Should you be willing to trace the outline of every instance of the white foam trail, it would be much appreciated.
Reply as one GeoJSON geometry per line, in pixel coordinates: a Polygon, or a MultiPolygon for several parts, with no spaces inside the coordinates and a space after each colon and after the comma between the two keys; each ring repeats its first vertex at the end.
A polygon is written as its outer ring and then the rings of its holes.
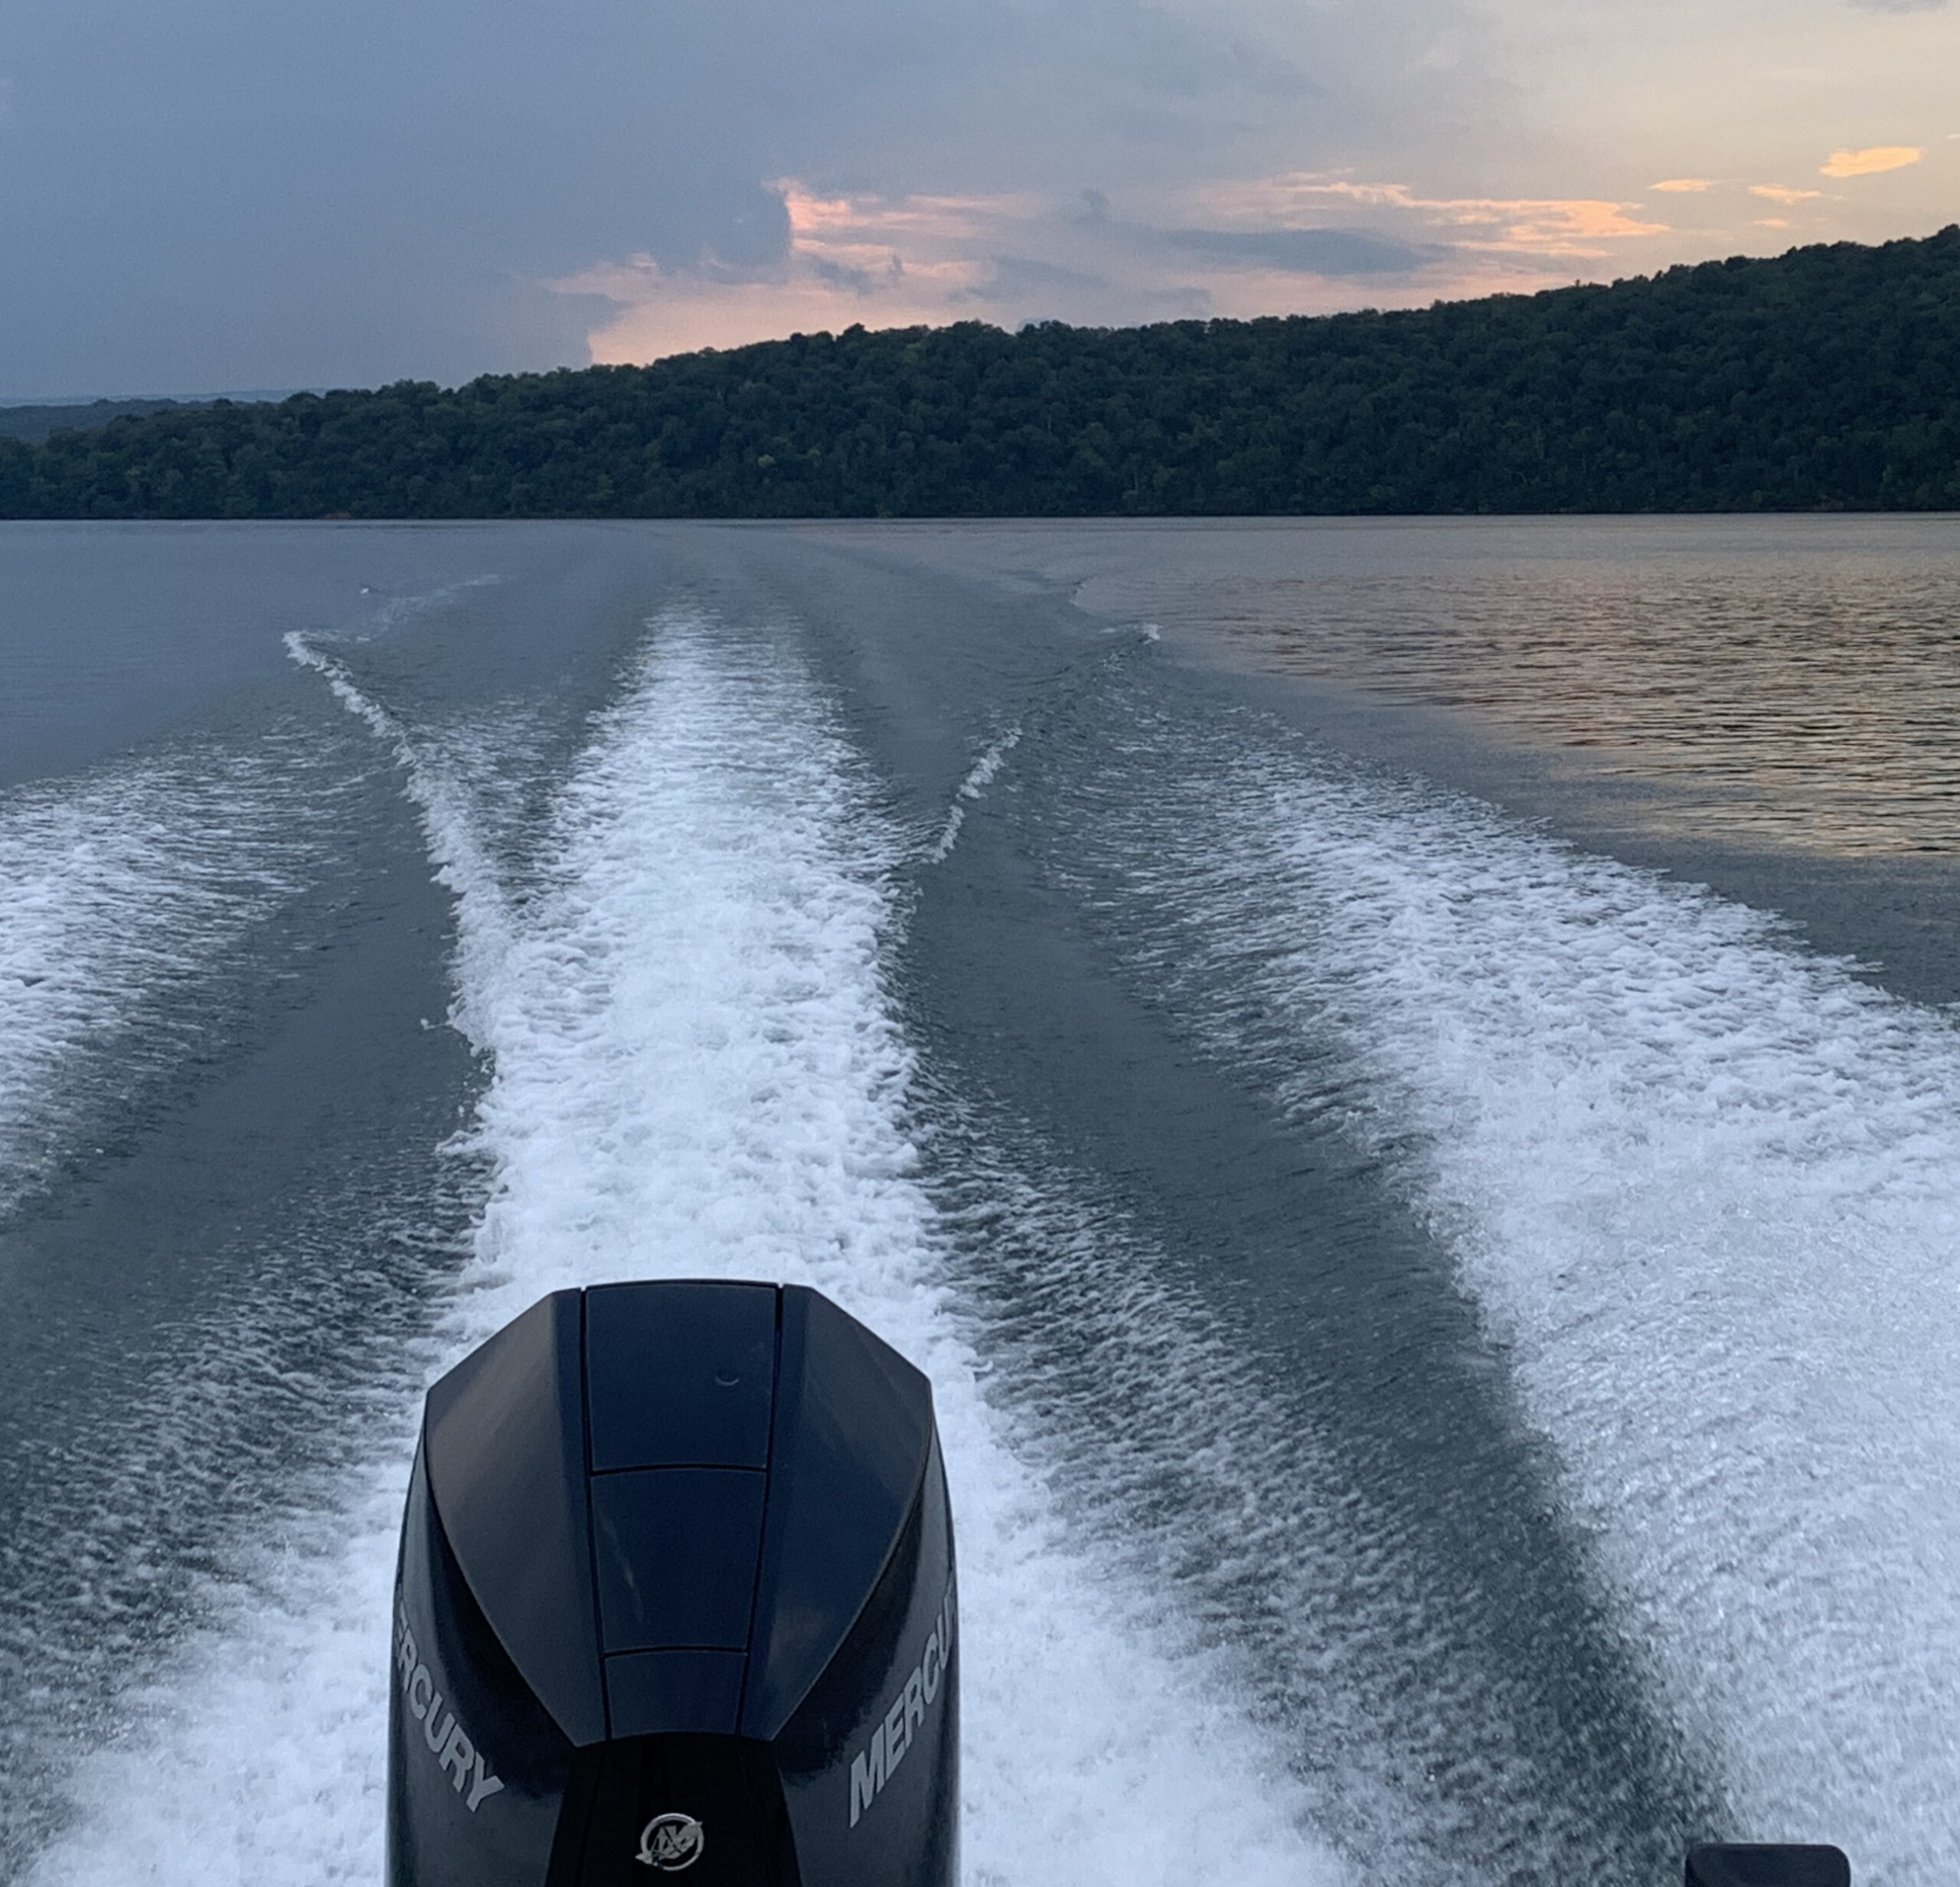
{"type": "MultiPolygon", "coordinates": [[[[451,1354],[557,1285],[647,1275],[763,1275],[817,1284],[933,1373],[957,1509],[962,1554],[968,1877],[977,1887],[1198,1883],[1264,1887],[1338,1878],[1337,1866],[1299,1830],[1298,1797],[1276,1750],[1204,1686],[1204,1668],[1164,1654],[1125,1619],[1143,1605],[1066,1547],[1043,1489],[1009,1454],[933,1280],[935,1228],[903,1129],[910,1062],[885,1004],[880,958],[892,912],[885,876],[898,857],[807,677],[779,640],[680,619],[665,622],[564,794],[557,869],[521,909],[501,894],[469,829],[466,755],[415,785],[436,848],[460,896],[460,1018],[496,1062],[477,1132],[495,1168],[495,1190],[447,1335],[451,1354]]],[[[211,1884],[372,1879],[377,1853],[388,1565],[403,1457],[385,1465],[374,1497],[322,1524],[348,1545],[318,1541],[183,1680],[172,1713],[129,1747],[90,1767],[87,1823],[36,1877],[66,1887],[130,1879],[211,1884]]],[[[403,733],[341,674],[342,699],[391,740],[403,733]]]]}
{"type": "Polygon", "coordinates": [[[1324,1109],[1328,1097],[1289,1082],[1312,1043],[1341,1040],[1357,1074],[1353,1120],[1448,1242],[1539,1424],[1559,1448],[1572,1508],[1685,1735],[1717,1755],[1746,1837],[1838,1841],[1862,1880],[1943,1881],[1960,1850],[1960,1043],[1945,1019],[1891,999],[1788,945],[1772,921],[1701,891],[1576,852],[1465,798],[1344,772],[1276,748],[1235,760],[1176,866],[1142,866],[1137,876],[1187,927],[1159,962],[1165,976],[1228,992],[1208,1018],[1221,1049],[1262,1059],[1295,1107],[1324,1109]]]}
{"type": "Polygon", "coordinates": [[[215,1621],[146,1687],[125,1696],[122,1725],[105,1726],[105,1744],[81,1765],[75,1781],[75,1827],[38,1859],[23,1887],[107,1887],[135,1881],[162,1887],[252,1887],[253,1883],[375,1883],[381,1879],[386,1693],[377,1673],[375,1617],[389,1608],[400,1506],[412,1436],[400,1451],[350,1494],[344,1510],[324,1518],[318,1535],[276,1544],[253,1569],[249,1584],[216,1595],[215,1621]]]}
{"type": "Polygon", "coordinates": [[[438,881],[456,898],[459,937],[456,988],[449,1020],[480,1049],[488,1047],[488,1037],[472,1009],[478,991],[489,985],[511,942],[513,900],[495,864],[483,829],[495,822],[502,771],[524,756],[522,730],[500,723],[493,731],[420,729],[413,736],[396,717],[358,687],[338,658],[322,650],[302,632],[292,632],[283,638],[292,660],[321,674],[334,695],[391,753],[401,769],[404,791],[418,811],[438,881]]]}
{"type": "Polygon", "coordinates": [[[332,797],[297,743],[276,736],[245,751],[200,746],[105,769],[79,780],[34,785],[0,801],[0,1212],[15,1203],[70,1154],[83,1122],[178,1057],[197,1033],[200,1018],[177,998],[198,986],[220,958],[305,881],[332,797]]]}
{"type": "Polygon", "coordinates": [[[568,795],[564,877],[556,899],[498,966],[500,993],[482,1004],[499,1072],[483,1109],[483,1131],[498,1161],[498,1196],[485,1222],[469,1335],[492,1329],[547,1288],[615,1277],[726,1274],[812,1282],[882,1332],[933,1375],[962,1527],[969,1876],[977,1883],[1298,1880],[1318,1858],[1291,1825],[1289,1787],[1249,1730],[1112,1623],[1116,1599],[1060,1546],[1047,1501],[1004,1449],[930,1279],[934,1228],[903,1129],[910,1058],[887,1010],[880,965],[897,843],[875,824],[842,743],[825,726],[808,683],[769,642],[745,645],[704,625],[674,621],[658,637],[639,686],[609,722],[568,795]]]}
{"type": "Polygon", "coordinates": [[[1007,762],[1007,759],[1021,737],[1021,728],[1015,724],[984,750],[959,786],[940,834],[926,855],[929,863],[942,863],[949,856],[956,843],[965,819],[965,805],[978,800],[1007,762]]]}

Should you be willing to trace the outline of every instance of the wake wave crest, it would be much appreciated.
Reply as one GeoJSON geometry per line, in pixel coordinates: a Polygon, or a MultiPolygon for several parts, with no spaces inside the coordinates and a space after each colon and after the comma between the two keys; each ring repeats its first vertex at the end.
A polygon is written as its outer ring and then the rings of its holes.
{"type": "Polygon", "coordinates": [[[311,743],[277,731],[248,749],[200,746],[103,769],[82,780],[30,787],[0,798],[0,880],[8,889],[0,917],[0,1213],[47,1183],[137,1092],[197,1046],[204,1029],[194,996],[230,951],[312,878],[324,856],[339,781],[323,771],[311,743]]]}
{"type": "MultiPolygon", "coordinates": [[[[1743,1838],[1835,1840],[1864,1877],[1933,1882],[1960,1843],[1952,1778],[1960,1756],[1960,1440],[1951,1409],[1960,1367],[1960,1043],[1949,1020],[1874,991],[1843,964],[1802,953],[1774,919],[1653,874],[1583,854],[1461,795],[1353,769],[1270,730],[1214,756],[1214,772],[1177,808],[1187,838],[1169,862],[1132,847],[1130,881],[1163,923],[1138,961],[1193,1012],[1216,1053],[1256,1071],[1302,1122],[1338,1114],[1443,1239],[1562,1468],[1563,1492],[1633,1646],[1687,1740],[1717,1762],[1743,1838]],[[1328,1082],[1330,1044],[1347,1078],[1328,1082]]],[[[1138,757],[1168,730],[1141,727],[1138,757]]]]}

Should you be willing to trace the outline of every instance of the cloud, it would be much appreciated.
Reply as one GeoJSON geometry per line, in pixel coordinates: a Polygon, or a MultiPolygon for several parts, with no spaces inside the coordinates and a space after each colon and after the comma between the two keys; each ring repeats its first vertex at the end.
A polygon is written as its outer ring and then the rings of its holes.
{"type": "Polygon", "coordinates": [[[1037,257],[1003,256],[994,259],[991,276],[982,286],[970,292],[975,298],[990,302],[1012,304],[1060,292],[1071,296],[1106,292],[1114,286],[1108,276],[1037,257]]]}
{"type": "MultiPolygon", "coordinates": [[[[612,285],[704,306],[712,289],[746,309],[789,286],[897,307],[887,251],[867,263],[828,253],[805,269],[770,178],[808,178],[820,196],[895,205],[962,196],[1038,195],[1042,231],[1089,184],[1149,191],[1216,172],[1349,160],[1501,121],[1506,89],[1486,58],[1431,57],[1471,17],[1475,0],[1405,0],[1396,7],[1285,8],[1267,0],[345,0],[286,7],[245,0],[86,0],[11,10],[0,64],[15,85],[11,120],[0,124],[0,322],[7,392],[194,391],[215,386],[357,384],[408,374],[440,378],[583,359],[591,309],[552,283],[609,266],[612,285]]],[[[1033,306],[1115,319],[1127,311],[1193,305],[1189,286],[1083,270],[1115,286],[1037,280],[998,258],[1070,266],[1067,253],[1017,241],[1011,215],[970,260],[971,288],[1018,281],[1033,306]]]]}
{"type": "Polygon", "coordinates": [[[1433,239],[1447,235],[1454,246],[1533,258],[1547,263],[1601,259],[1612,253],[1599,244],[1667,233],[1665,224],[1636,220],[1628,213],[1637,205],[1590,198],[1498,198],[1428,196],[1401,182],[1370,182],[1325,173],[1293,173],[1268,178],[1211,185],[1191,194],[1214,211],[1216,220],[1298,224],[1331,204],[1351,204],[1433,239]]]}
{"type": "Polygon", "coordinates": [[[1253,265],[1287,272],[1335,277],[1406,274],[1447,257],[1451,251],[1439,245],[1415,246],[1393,240],[1361,230],[1326,228],[1287,228],[1266,230],[1235,230],[1185,228],[1163,231],[1163,240],[1172,247],[1227,264],[1253,265]]]}
{"type": "Polygon", "coordinates": [[[588,337],[593,357],[603,361],[645,361],[705,347],[727,348],[797,331],[838,331],[855,322],[872,326],[930,325],[975,318],[1008,325],[1054,318],[1093,324],[1207,315],[1214,311],[1202,284],[1164,281],[1137,267],[1135,235],[1096,194],[1055,202],[1032,193],[889,195],[822,191],[792,178],[776,184],[790,237],[779,258],[742,270],[714,259],[676,266],[645,254],[577,271],[547,285],[564,295],[600,297],[611,305],[588,337]]]}
{"type": "MultiPolygon", "coordinates": [[[[1805,174],[1815,100],[1788,73],[1828,71],[1844,124],[1934,124],[1950,110],[1960,6],[1886,21],[1831,3],[1784,10],[1775,59],[1763,57],[1762,0],[1645,0],[1622,8],[1459,0],[345,0],[282,6],[258,0],[38,0],[9,10],[0,62],[12,92],[0,136],[0,312],[5,392],[192,392],[217,387],[360,384],[583,361],[589,348],[662,349],[853,322],[1060,318],[1092,322],[1391,305],[1639,269],[1724,252],[1758,233],[1667,211],[1739,201],[1747,176],[1805,174]],[[1674,177],[1684,161],[1723,175],[1674,177]]],[[[1951,217],[1930,160],[1901,184],[1842,191],[1802,213],[1807,233],[1869,240],[1920,232],[1951,217]]]]}
{"type": "Polygon", "coordinates": [[[1770,184],[1753,184],[1749,187],[1750,194],[1790,206],[1803,202],[1822,198],[1824,193],[1815,190],[1770,184]]]}
{"type": "Polygon", "coordinates": [[[593,358],[622,362],[850,325],[934,325],[976,318],[1009,326],[1051,318],[1093,326],[1217,315],[1328,312],[1361,306],[1408,306],[1499,290],[1528,290],[1572,280],[1574,263],[1668,233],[1666,224],[1635,219],[1626,203],[1586,198],[1473,198],[1426,195],[1405,183],[1288,172],[1149,190],[894,194],[820,188],[793,178],[770,186],[788,237],[779,253],[744,263],[710,250],[677,261],[644,251],[551,278],[548,287],[599,312],[588,329],[593,358]]]}
{"type": "Polygon", "coordinates": [[[1820,168],[1820,175],[1834,178],[1844,178],[1887,171],[1918,163],[1924,155],[1922,148],[1898,145],[1889,145],[1836,150],[1820,168]]]}

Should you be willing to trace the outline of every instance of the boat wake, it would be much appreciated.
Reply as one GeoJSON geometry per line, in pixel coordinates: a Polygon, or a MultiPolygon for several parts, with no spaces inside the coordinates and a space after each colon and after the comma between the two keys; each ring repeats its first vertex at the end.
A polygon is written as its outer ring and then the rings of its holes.
{"type": "MultiPolygon", "coordinates": [[[[809,1283],[829,1293],[932,1373],[956,1503],[962,1557],[968,1877],[1003,1887],[1097,1881],[1273,1884],[1340,1877],[1339,1863],[1307,1832],[1282,1751],[1209,1686],[1209,1667],[1148,1622],[1151,1605],[1112,1559],[1073,1549],[1042,1481],[1018,1459],[947,1299],[942,1226],[916,1170],[912,1061],[884,986],[895,918],[891,877],[903,851],[788,633],[676,615],[662,618],[557,795],[549,847],[514,890],[499,870],[478,815],[512,762],[493,726],[423,730],[403,725],[331,650],[295,650],[400,758],[459,921],[455,1017],[493,1070],[462,1145],[490,1175],[475,1242],[427,1363],[430,1373],[549,1289],[631,1277],[761,1276],[809,1283]]],[[[129,1877],[204,1883],[372,1879],[378,1860],[388,1577],[412,1412],[405,1408],[394,1452],[312,1531],[288,1542],[283,1572],[186,1654],[155,1716],[83,1770],[82,1823],[35,1876],[67,1887],[129,1877]]]]}

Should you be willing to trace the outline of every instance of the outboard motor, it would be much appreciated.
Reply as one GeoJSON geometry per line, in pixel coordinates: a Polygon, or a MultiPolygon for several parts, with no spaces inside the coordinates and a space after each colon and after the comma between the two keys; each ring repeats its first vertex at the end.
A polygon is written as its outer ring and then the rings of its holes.
{"type": "Polygon", "coordinates": [[[387,1833],[389,1887],[642,1887],[684,1872],[687,1887],[952,1887],[958,1869],[958,1663],[953,1544],[946,1482],[926,1378],[815,1291],[748,1283],[659,1282],[562,1291],[542,1299],[432,1387],[406,1503],[396,1589],[387,1833]]]}
{"type": "Polygon", "coordinates": [[[1685,1887],[1851,1887],[1849,1859],[1839,1847],[1824,1844],[1746,1843],[1709,1843],[1690,1848],[1685,1860],[1685,1887]]]}

